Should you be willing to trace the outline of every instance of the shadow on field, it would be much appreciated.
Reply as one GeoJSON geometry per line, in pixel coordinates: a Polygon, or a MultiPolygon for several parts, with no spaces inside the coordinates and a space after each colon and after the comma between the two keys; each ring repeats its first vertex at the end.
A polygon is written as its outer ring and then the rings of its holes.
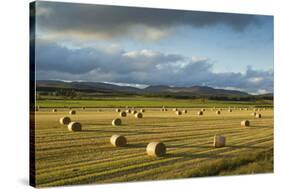
{"type": "Polygon", "coordinates": [[[149,128],[153,127],[157,128],[161,127],[170,128],[175,128],[175,126],[167,125],[160,125],[154,124],[150,122],[149,123],[145,124],[147,123],[144,123],[138,126],[140,126],[145,128],[149,128]]]}
{"type": "Polygon", "coordinates": [[[221,155],[209,153],[200,154],[185,152],[181,152],[183,153],[173,153],[175,154],[168,153],[163,156],[166,157],[179,157],[191,159],[196,158],[207,158],[212,159],[221,158],[225,158],[229,156],[227,155],[221,155]]]}
{"type": "Polygon", "coordinates": [[[135,148],[146,148],[147,147],[147,143],[140,143],[136,144],[129,144],[125,145],[128,147],[135,148]]]}
{"type": "Polygon", "coordinates": [[[229,145],[225,146],[233,149],[247,148],[248,149],[263,149],[268,147],[264,146],[253,146],[239,145],[229,145]]]}
{"type": "MultiPolygon", "coordinates": [[[[214,148],[211,144],[209,145],[204,146],[196,145],[169,145],[168,148],[195,148],[208,149],[208,148],[212,149],[214,148]]],[[[255,146],[239,145],[226,145],[226,148],[237,149],[243,148],[252,149],[263,149],[268,147],[265,146],[255,146]]]]}
{"type": "Polygon", "coordinates": [[[82,130],[79,132],[88,132],[103,133],[121,133],[119,132],[128,133],[132,133],[129,131],[125,131],[111,130],[102,130],[92,129],[88,129],[86,130],[82,130]]]}
{"type": "Polygon", "coordinates": [[[248,128],[272,128],[269,126],[252,126],[252,125],[248,128]]]}
{"type": "Polygon", "coordinates": [[[209,145],[208,147],[208,145],[204,146],[196,145],[170,145],[166,147],[171,148],[197,148],[206,149],[211,148],[213,147],[209,145]]]}
{"type": "Polygon", "coordinates": [[[125,133],[133,135],[148,134],[156,134],[159,132],[140,131],[133,131],[117,130],[106,130],[92,129],[88,129],[86,130],[82,130],[79,132],[88,132],[103,133],[125,133]]]}

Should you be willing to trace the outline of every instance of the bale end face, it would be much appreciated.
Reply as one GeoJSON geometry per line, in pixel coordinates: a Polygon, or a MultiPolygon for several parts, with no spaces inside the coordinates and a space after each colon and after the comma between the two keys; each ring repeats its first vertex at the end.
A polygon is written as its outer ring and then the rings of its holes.
{"type": "Polygon", "coordinates": [[[241,122],[241,126],[248,127],[250,126],[250,121],[246,120],[244,120],[241,122]]]}
{"type": "Polygon", "coordinates": [[[221,111],[216,111],[216,114],[219,115],[221,114],[221,111]]]}
{"type": "Polygon", "coordinates": [[[110,138],[110,142],[113,146],[118,147],[122,147],[126,145],[127,144],[127,140],[124,136],[120,135],[114,135],[110,138]]]}
{"type": "Polygon", "coordinates": [[[255,116],[256,116],[256,114],[258,113],[254,112],[250,115],[255,116]]]}
{"type": "Polygon", "coordinates": [[[176,115],[182,115],[182,112],[180,111],[176,111],[176,115]]]}
{"type": "Polygon", "coordinates": [[[215,148],[224,147],[225,147],[226,142],[226,138],[224,136],[216,135],[214,137],[214,141],[213,145],[215,148]]]}
{"type": "Polygon", "coordinates": [[[227,110],[230,112],[232,112],[232,109],[227,110]]]}
{"type": "Polygon", "coordinates": [[[120,113],[121,118],[122,117],[126,117],[127,115],[127,113],[123,111],[121,112],[120,113]]]}
{"type": "Polygon", "coordinates": [[[159,142],[152,142],[148,144],[146,150],[148,155],[151,156],[158,157],[162,156],[166,154],[166,147],[163,143],[159,142]]]}
{"type": "Polygon", "coordinates": [[[119,109],[114,110],[117,112],[121,112],[121,110],[119,109]]]}
{"type": "Polygon", "coordinates": [[[144,109],[140,109],[140,112],[143,113],[146,111],[144,109]]]}
{"type": "Polygon", "coordinates": [[[143,116],[143,114],[139,112],[140,113],[136,113],[135,116],[135,118],[142,118],[143,116]]]}
{"type": "Polygon", "coordinates": [[[68,124],[68,130],[71,131],[81,131],[82,129],[82,125],[78,122],[72,122],[68,124]]]}
{"type": "Polygon", "coordinates": [[[112,123],[113,126],[121,126],[122,122],[122,120],[118,118],[117,118],[113,120],[112,123]]]}
{"type": "Polygon", "coordinates": [[[68,117],[64,117],[60,118],[60,121],[59,121],[61,125],[68,125],[71,121],[72,120],[68,117]]]}
{"type": "Polygon", "coordinates": [[[131,113],[131,110],[129,109],[125,111],[128,113],[131,113]]]}
{"type": "Polygon", "coordinates": [[[206,110],[203,108],[200,110],[203,112],[206,110]]]}
{"type": "Polygon", "coordinates": [[[261,118],[261,114],[256,114],[256,118],[261,118]]]}
{"type": "Polygon", "coordinates": [[[72,110],[70,111],[69,112],[70,115],[75,115],[76,113],[76,111],[74,110],[72,110]]]}
{"type": "Polygon", "coordinates": [[[187,111],[188,110],[183,110],[183,114],[184,112],[186,115],[187,111]]]}
{"type": "Polygon", "coordinates": [[[53,109],[52,112],[57,112],[57,109],[53,109]]]}
{"type": "Polygon", "coordinates": [[[130,112],[133,114],[136,114],[137,112],[138,111],[134,110],[130,112]]]}
{"type": "Polygon", "coordinates": [[[199,117],[201,115],[203,115],[203,111],[199,111],[198,113],[199,117]]]}

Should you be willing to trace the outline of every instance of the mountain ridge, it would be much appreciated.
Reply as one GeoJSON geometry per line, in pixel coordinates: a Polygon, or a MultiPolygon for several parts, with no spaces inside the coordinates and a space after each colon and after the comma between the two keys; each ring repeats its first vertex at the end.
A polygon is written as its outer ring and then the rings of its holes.
{"type": "Polygon", "coordinates": [[[231,95],[242,96],[251,96],[248,93],[236,90],[218,89],[207,86],[197,86],[197,85],[189,87],[173,87],[165,85],[151,85],[145,88],[141,89],[136,87],[128,86],[121,86],[119,85],[100,82],[93,82],[75,81],[69,82],[57,80],[36,80],[36,87],[38,91],[55,91],[61,89],[72,89],[77,91],[88,92],[112,93],[131,94],[141,95],[146,94],[169,94],[182,96],[186,95],[203,96],[227,96],[231,95]]]}

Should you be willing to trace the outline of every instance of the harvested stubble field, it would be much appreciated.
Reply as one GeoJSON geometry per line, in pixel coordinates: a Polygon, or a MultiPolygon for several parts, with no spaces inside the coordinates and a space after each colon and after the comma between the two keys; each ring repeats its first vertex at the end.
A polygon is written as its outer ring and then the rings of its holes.
{"type": "Polygon", "coordinates": [[[120,116],[113,108],[105,109],[89,108],[83,109],[75,108],[77,115],[68,115],[69,109],[58,108],[56,112],[52,112],[52,108],[41,108],[36,114],[36,183],[37,187],[77,184],[151,180],[182,178],[204,176],[257,173],[262,172],[273,172],[273,113],[272,109],[261,110],[262,118],[251,116],[252,110],[234,110],[230,113],[224,108],[219,115],[207,108],[203,116],[196,115],[200,108],[187,109],[187,114],[177,115],[170,109],[164,113],[159,109],[145,108],[144,118],[136,119],[131,113],[122,119],[122,126],[116,127],[110,125],[113,119],[120,116]],[[153,141],[161,141],[167,146],[167,152],[166,156],[155,158],[146,155],[146,145],[153,141]],[[66,126],[59,125],[59,119],[66,115],[73,121],[79,121],[82,125],[82,132],[69,132],[66,126]],[[115,134],[120,134],[125,136],[128,142],[128,146],[116,148],[110,144],[110,137],[115,134]],[[212,147],[214,134],[220,134],[226,137],[226,147],[218,148],[212,147]],[[240,122],[246,119],[250,121],[251,126],[247,128],[240,126],[240,122]]]}

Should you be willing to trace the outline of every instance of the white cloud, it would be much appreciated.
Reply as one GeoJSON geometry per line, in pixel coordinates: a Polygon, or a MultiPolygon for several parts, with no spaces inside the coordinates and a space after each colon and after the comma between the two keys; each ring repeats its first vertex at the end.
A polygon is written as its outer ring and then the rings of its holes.
{"type": "Polygon", "coordinates": [[[249,82],[254,84],[258,84],[262,82],[264,78],[262,77],[252,77],[248,79],[249,82]]]}
{"type": "Polygon", "coordinates": [[[159,56],[160,53],[153,51],[145,49],[138,51],[132,51],[124,53],[123,52],[123,56],[131,58],[146,57],[150,57],[148,58],[159,56]]]}
{"type": "Polygon", "coordinates": [[[170,35],[174,32],[172,29],[168,28],[162,29],[164,28],[155,28],[151,26],[137,25],[132,25],[129,30],[129,35],[130,35],[134,38],[143,41],[158,41],[170,35]]]}
{"type": "Polygon", "coordinates": [[[199,62],[203,61],[204,63],[204,61],[208,61],[208,58],[206,57],[204,57],[192,56],[191,59],[192,62],[199,62]]]}
{"type": "Polygon", "coordinates": [[[266,91],[273,91],[273,71],[254,70],[252,67],[248,67],[245,73],[235,73],[231,72],[219,73],[212,72],[213,65],[209,59],[204,57],[185,57],[179,54],[167,54],[147,49],[136,51],[125,51],[117,44],[104,48],[87,47],[77,49],[69,48],[45,41],[41,41],[36,45],[37,51],[36,57],[37,65],[37,79],[81,80],[90,81],[102,81],[118,83],[127,83],[131,85],[141,84],[142,85],[160,85],[181,86],[204,85],[221,88],[232,89],[240,89],[247,92],[254,93],[258,93],[266,91]]]}

